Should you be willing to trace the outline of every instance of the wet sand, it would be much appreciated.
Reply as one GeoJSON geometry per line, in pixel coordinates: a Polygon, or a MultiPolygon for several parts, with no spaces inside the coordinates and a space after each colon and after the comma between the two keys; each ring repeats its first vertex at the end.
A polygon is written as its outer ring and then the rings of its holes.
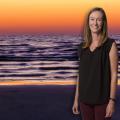
{"type": "MultiPolygon", "coordinates": [[[[76,80],[45,80],[41,81],[37,80],[15,80],[17,81],[11,80],[8,80],[4,81],[0,81],[0,86],[15,86],[19,85],[17,86],[22,85],[75,85],[76,84],[76,80]]],[[[120,79],[118,79],[118,85],[120,85],[120,79]]]]}
{"type": "Polygon", "coordinates": [[[15,80],[17,81],[11,80],[8,80],[4,81],[0,81],[0,86],[11,86],[16,85],[14,86],[19,85],[75,85],[76,84],[75,80],[42,80],[44,81],[36,80],[15,80]]]}
{"type": "MultiPolygon", "coordinates": [[[[74,85],[37,85],[39,86],[31,85],[23,86],[17,85],[19,86],[0,86],[0,120],[81,120],[80,115],[73,115],[72,110],[72,106],[74,97],[75,87],[74,85]]],[[[120,86],[119,86],[117,91],[117,95],[116,110],[113,116],[112,120],[119,120],[120,118],[120,86]]]]}

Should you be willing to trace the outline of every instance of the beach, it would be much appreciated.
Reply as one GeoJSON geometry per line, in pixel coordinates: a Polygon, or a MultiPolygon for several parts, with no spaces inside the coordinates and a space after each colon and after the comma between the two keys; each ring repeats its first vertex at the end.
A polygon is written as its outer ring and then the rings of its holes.
{"type": "Polygon", "coordinates": [[[76,118],[72,113],[72,109],[73,95],[74,86],[36,86],[30,85],[32,86],[0,86],[0,114],[1,112],[0,119],[3,120],[9,120],[7,119],[14,120],[57,120],[64,120],[68,119],[70,120],[77,119],[78,115],[76,118]]]}
{"type": "MultiPolygon", "coordinates": [[[[72,107],[74,98],[75,86],[76,85],[19,85],[15,86],[10,85],[12,86],[0,86],[0,120],[9,120],[7,119],[14,120],[81,120],[81,116],[79,115],[74,115],[72,112],[72,107]]],[[[115,112],[113,116],[112,120],[119,120],[120,116],[120,86],[118,86],[117,93],[116,111],[115,112]]]]}
{"type": "MultiPolygon", "coordinates": [[[[80,115],[74,115],[72,112],[72,107],[74,98],[76,79],[77,81],[78,65],[79,61],[78,60],[78,47],[81,41],[82,41],[82,37],[78,36],[60,35],[61,36],[37,35],[0,35],[0,94],[0,120],[82,120],[80,115]]],[[[118,86],[117,95],[116,110],[111,120],[119,120],[120,118],[120,62],[119,60],[118,73],[118,86]]],[[[112,38],[116,39],[118,46],[118,50],[120,50],[120,35],[113,35],[112,38]]],[[[120,59],[120,51],[119,54],[120,59]]]]}

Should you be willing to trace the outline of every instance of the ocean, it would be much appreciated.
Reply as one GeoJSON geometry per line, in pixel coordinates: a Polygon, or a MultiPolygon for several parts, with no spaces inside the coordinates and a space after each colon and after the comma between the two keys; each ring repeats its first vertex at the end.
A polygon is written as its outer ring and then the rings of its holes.
{"type": "MultiPolygon", "coordinates": [[[[0,81],[15,81],[19,80],[36,81],[34,80],[41,81],[53,80],[54,81],[59,80],[63,81],[72,80],[76,80],[76,78],[78,67],[77,47],[81,41],[81,37],[72,36],[66,35],[55,36],[43,35],[5,35],[0,37],[0,81]]],[[[6,86],[2,85],[0,88],[0,114],[1,112],[0,119],[3,120],[9,120],[7,119],[16,120],[82,120],[81,115],[74,115],[72,112],[72,108],[74,99],[75,91],[75,85],[62,85],[64,86],[56,85],[30,85],[26,86],[22,85],[12,86],[6,86]]],[[[116,103],[116,107],[115,112],[111,120],[119,120],[120,116],[119,112],[120,110],[120,86],[118,86],[117,89],[116,103]]],[[[115,39],[120,51],[120,35],[110,36],[115,39]]],[[[120,58],[120,52],[118,51],[119,56],[120,58]]],[[[118,65],[120,66],[120,60],[118,65]]],[[[117,76],[119,77],[119,71],[117,76]]],[[[118,69],[120,72],[120,67],[118,69]]]]}
{"type": "MultiPolygon", "coordinates": [[[[24,80],[37,80],[41,81],[48,80],[76,80],[76,76],[78,67],[78,63],[77,48],[82,39],[80,36],[60,35],[32,35],[28,34],[30,35],[0,35],[0,81],[13,80],[11,81],[24,80]]],[[[120,35],[112,35],[111,38],[114,38],[116,41],[120,50],[120,35]]],[[[119,65],[118,72],[118,76],[120,79],[120,67],[119,65]]],[[[119,52],[119,58],[120,56],[120,51],[117,52],[119,52]]],[[[120,66],[120,62],[119,60],[119,64],[120,66]]]]}

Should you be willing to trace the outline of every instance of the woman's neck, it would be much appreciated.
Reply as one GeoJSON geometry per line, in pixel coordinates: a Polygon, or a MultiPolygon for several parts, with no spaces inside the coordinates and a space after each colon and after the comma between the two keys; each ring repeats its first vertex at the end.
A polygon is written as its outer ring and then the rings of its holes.
{"type": "Polygon", "coordinates": [[[96,42],[100,41],[101,37],[101,35],[100,34],[92,33],[92,41],[96,42]]]}

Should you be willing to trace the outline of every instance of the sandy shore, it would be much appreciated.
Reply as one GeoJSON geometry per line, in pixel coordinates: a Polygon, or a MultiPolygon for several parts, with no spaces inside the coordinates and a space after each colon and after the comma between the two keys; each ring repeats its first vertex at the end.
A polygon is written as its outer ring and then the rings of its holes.
{"type": "MultiPolygon", "coordinates": [[[[74,97],[75,87],[74,85],[60,85],[62,86],[54,85],[55,86],[49,85],[50,86],[44,85],[40,85],[36,86],[32,85],[24,86],[0,86],[0,120],[82,120],[80,115],[75,115],[72,113],[72,109],[74,97]]],[[[120,86],[118,86],[117,92],[116,103],[116,107],[115,112],[111,120],[120,120],[120,86]]]]}

